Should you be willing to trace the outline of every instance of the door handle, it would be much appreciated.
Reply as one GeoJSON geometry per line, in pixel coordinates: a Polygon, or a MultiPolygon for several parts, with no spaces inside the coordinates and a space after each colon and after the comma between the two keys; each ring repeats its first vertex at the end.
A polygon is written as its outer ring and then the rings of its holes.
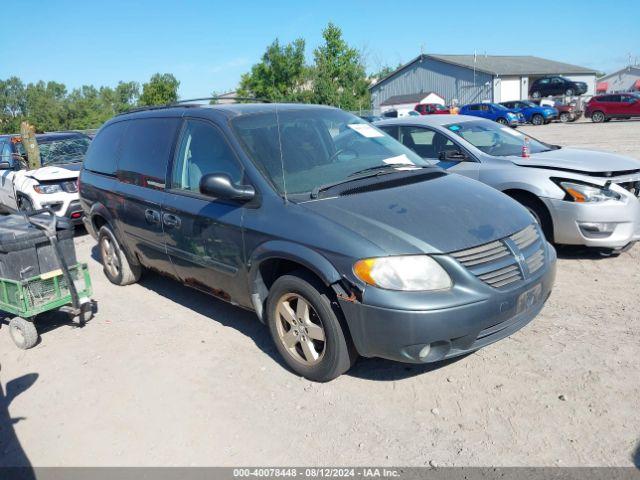
{"type": "Polygon", "coordinates": [[[171,214],[166,214],[166,212],[163,216],[163,221],[164,225],[169,226],[167,227],[179,228],[181,224],[181,220],[178,216],[171,214]]]}
{"type": "Polygon", "coordinates": [[[146,211],[145,209],[145,219],[148,223],[152,224],[156,224],[160,223],[160,213],[157,211],[151,209],[147,209],[146,211]]]}

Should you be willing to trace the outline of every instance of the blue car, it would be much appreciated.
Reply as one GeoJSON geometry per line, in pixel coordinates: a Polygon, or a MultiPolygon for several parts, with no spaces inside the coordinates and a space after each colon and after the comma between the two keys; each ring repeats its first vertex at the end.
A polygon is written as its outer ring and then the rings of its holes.
{"type": "Polygon", "coordinates": [[[541,125],[549,123],[553,120],[558,118],[559,112],[557,109],[549,106],[541,106],[529,101],[507,101],[500,104],[517,113],[521,113],[525,118],[527,122],[536,125],[541,125]]]}
{"type": "Polygon", "coordinates": [[[466,105],[460,108],[459,114],[474,116],[491,120],[506,126],[515,127],[526,122],[523,114],[515,112],[498,103],[478,103],[466,105]]]}

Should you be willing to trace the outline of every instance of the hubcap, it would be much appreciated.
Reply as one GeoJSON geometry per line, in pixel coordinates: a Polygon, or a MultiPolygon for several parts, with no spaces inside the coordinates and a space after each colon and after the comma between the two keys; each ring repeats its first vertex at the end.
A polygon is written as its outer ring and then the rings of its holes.
{"type": "Polygon", "coordinates": [[[602,121],[604,117],[601,113],[598,112],[593,115],[593,116],[597,123],[602,121]]]}
{"type": "Polygon", "coordinates": [[[281,343],[292,358],[302,365],[311,366],[321,362],[326,349],[326,340],[325,333],[321,320],[314,308],[301,296],[297,294],[291,293],[282,296],[276,306],[276,327],[278,336],[281,343]]]}
{"type": "Polygon", "coordinates": [[[103,237],[101,244],[101,254],[104,266],[110,276],[115,277],[119,274],[120,264],[115,249],[113,242],[107,237],[103,237]]]}

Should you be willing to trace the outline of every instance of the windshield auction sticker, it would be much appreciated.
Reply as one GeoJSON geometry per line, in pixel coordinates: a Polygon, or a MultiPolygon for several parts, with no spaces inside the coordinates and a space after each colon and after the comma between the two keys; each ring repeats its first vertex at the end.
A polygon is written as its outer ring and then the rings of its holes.
{"type": "Polygon", "coordinates": [[[382,137],[385,135],[368,124],[349,124],[348,127],[355,131],[359,133],[363,136],[369,138],[377,138],[382,137]]]}

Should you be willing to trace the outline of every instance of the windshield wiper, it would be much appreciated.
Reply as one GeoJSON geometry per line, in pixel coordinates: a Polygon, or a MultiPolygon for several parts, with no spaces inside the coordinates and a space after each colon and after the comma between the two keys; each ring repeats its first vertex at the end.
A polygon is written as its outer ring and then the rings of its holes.
{"type": "Polygon", "coordinates": [[[430,166],[420,166],[412,164],[399,163],[397,164],[393,164],[381,165],[367,168],[351,173],[347,178],[343,180],[314,187],[310,194],[310,198],[314,199],[318,197],[319,193],[340,185],[363,179],[376,177],[397,172],[399,167],[409,167],[413,170],[417,169],[430,168],[430,166]]]}
{"type": "Polygon", "coordinates": [[[365,168],[357,171],[350,174],[348,177],[353,177],[365,173],[374,171],[378,171],[382,173],[386,171],[391,169],[395,170],[401,168],[416,169],[425,168],[429,168],[426,166],[421,166],[413,164],[401,163],[393,163],[389,164],[381,165],[365,168]]]}

